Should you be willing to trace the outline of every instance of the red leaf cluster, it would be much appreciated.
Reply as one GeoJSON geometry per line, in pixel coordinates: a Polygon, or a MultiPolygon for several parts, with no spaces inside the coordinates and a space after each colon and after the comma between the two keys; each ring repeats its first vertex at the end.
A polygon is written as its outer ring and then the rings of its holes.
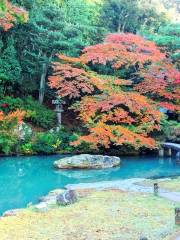
{"type": "Polygon", "coordinates": [[[5,114],[1,111],[0,112],[0,124],[3,125],[3,123],[7,123],[6,124],[13,121],[17,121],[17,123],[21,123],[25,115],[25,111],[17,110],[16,111],[8,113],[7,115],[5,114]]]}
{"type": "Polygon", "coordinates": [[[0,16],[1,14],[0,21],[0,26],[6,31],[10,29],[17,21],[17,17],[22,19],[25,23],[27,20],[28,16],[27,12],[23,9],[15,6],[10,3],[10,2],[6,0],[2,0],[0,11],[0,16]]]}
{"type": "Polygon", "coordinates": [[[86,128],[87,135],[82,136],[72,144],[77,145],[87,141],[93,148],[98,148],[102,146],[108,148],[112,146],[129,145],[137,149],[144,147],[152,149],[156,147],[156,142],[151,136],[151,132],[160,130],[160,123],[162,115],[158,109],[159,106],[173,110],[179,110],[177,102],[179,98],[179,73],[160,51],[153,42],[148,41],[137,35],[124,34],[111,34],[106,38],[104,43],[85,48],[82,54],[79,58],[75,58],[59,55],[59,61],[53,64],[54,73],[49,79],[49,83],[50,87],[56,89],[58,95],[65,98],[66,100],[71,99],[69,108],[75,111],[82,126],[86,128]],[[90,69],[92,65],[103,65],[110,64],[113,69],[120,69],[134,66],[136,70],[136,76],[141,79],[141,82],[135,85],[129,80],[107,75],[100,75],[90,69]]]}
{"type": "Polygon", "coordinates": [[[50,84],[49,84],[51,88],[55,88],[58,90],[58,94],[62,97],[68,96],[70,98],[76,98],[81,96],[81,94],[86,94],[91,93],[94,89],[94,87],[91,81],[91,79],[90,74],[89,74],[82,69],[75,67],[70,66],[72,65],[66,64],[62,64],[58,62],[54,63],[54,75],[50,77],[49,78],[50,84]]]}
{"type": "Polygon", "coordinates": [[[105,147],[106,148],[110,148],[112,145],[117,146],[126,145],[130,145],[136,149],[142,148],[143,147],[147,148],[152,149],[156,146],[156,144],[155,140],[149,137],[139,134],[135,133],[127,128],[119,125],[111,125],[111,126],[106,124],[100,123],[100,124],[94,127],[90,128],[90,133],[89,135],[80,137],[79,140],[74,143],[75,146],[81,144],[81,142],[86,142],[90,144],[92,148],[97,148],[101,146],[105,147]]]}
{"type": "Polygon", "coordinates": [[[147,95],[153,99],[158,101],[160,106],[164,106],[166,109],[174,111],[179,111],[180,109],[179,103],[180,97],[180,81],[179,83],[180,76],[180,72],[174,68],[172,64],[168,63],[165,62],[160,65],[158,64],[154,64],[149,67],[148,70],[141,71],[141,76],[143,77],[143,81],[140,83],[136,85],[134,89],[138,91],[143,94],[147,95]]]}
{"type": "Polygon", "coordinates": [[[94,46],[87,47],[85,48],[81,57],[82,61],[87,64],[91,62],[94,64],[101,64],[106,65],[107,63],[111,64],[113,68],[117,69],[123,66],[129,66],[137,64],[141,67],[146,63],[152,62],[156,62],[165,58],[165,54],[161,53],[157,46],[152,42],[145,40],[140,36],[129,33],[125,34],[123,33],[121,34],[112,34],[108,35],[103,44],[99,44],[94,46]]]}

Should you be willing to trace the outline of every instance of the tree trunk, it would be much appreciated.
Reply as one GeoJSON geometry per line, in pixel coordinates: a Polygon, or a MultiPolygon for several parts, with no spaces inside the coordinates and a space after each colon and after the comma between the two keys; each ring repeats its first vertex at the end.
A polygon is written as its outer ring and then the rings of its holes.
{"type": "Polygon", "coordinates": [[[119,22],[117,32],[120,33],[121,31],[121,24],[119,22]]]}
{"type": "Polygon", "coordinates": [[[124,21],[121,31],[124,32],[126,24],[126,21],[124,21]]]}
{"type": "Polygon", "coordinates": [[[40,82],[39,95],[39,103],[42,104],[44,99],[45,89],[46,77],[48,68],[48,64],[47,63],[43,63],[42,70],[41,78],[40,82]]]}
{"type": "Polygon", "coordinates": [[[129,17],[128,13],[124,18],[124,20],[121,30],[123,32],[125,32],[126,22],[127,24],[127,18],[129,17]]]}
{"type": "Polygon", "coordinates": [[[122,23],[120,15],[119,17],[117,29],[117,32],[120,33],[121,31],[121,29],[122,23]]]}

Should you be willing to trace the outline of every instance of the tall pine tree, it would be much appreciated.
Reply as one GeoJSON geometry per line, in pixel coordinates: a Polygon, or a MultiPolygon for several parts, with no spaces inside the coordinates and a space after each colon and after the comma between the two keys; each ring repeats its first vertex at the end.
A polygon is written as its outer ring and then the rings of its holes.
{"type": "Polygon", "coordinates": [[[21,83],[21,67],[19,62],[17,58],[17,54],[16,50],[14,46],[14,42],[12,38],[9,38],[6,45],[1,41],[0,44],[1,49],[0,50],[1,53],[0,58],[0,94],[6,95],[7,93],[9,94],[14,93],[15,89],[17,89],[19,84],[21,83]]]}

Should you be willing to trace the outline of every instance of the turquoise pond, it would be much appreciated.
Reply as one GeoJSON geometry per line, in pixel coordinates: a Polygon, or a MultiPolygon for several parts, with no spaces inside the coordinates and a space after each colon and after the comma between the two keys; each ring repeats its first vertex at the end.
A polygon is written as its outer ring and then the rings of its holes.
{"type": "Polygon", "coordinates": [[[175,159],[169,158],[144,157],[123,157],[121,167],[103,170],[62,170],[58,171],[53,168],[53,161],[58,159],[62,156],[44,156],[22,157],[14,157],[0,158],[0,214],[8,209],[19,208],[25,207],[29,202],[36,203],[39,197],[45,195],[51,190],[64,187],[67,184],[88,182],[103,181],[133,178],[154,178],[174,176],[180,176],[180,166],[176,163],[175,159]]]}

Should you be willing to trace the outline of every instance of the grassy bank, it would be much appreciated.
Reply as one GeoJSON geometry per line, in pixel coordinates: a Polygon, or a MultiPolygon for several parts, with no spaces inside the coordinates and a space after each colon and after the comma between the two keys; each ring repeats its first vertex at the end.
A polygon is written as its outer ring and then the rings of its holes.
{"type": "Polygon", "coordinates": [[[167,179],[151,180],[146,180],[143,182],[139,183],[139,185],[148,186],[153,186],[154,183],[158,183],[158,184],[161,189],[164,189],[169,191],[180,192],[180,177],[176,177],[178,178],[167,179]]]}
{"type": "Polygon", "coordinates": [[[109,191],[93,192],[82,198],[75,204],[67,207],[56,207],[44,213],[35,212],[31,209],[28,209],[14,217],[3,218],[0,222],[0,240],[10,240],[31,240],[55,240],[59,239],[64,240],[132,240],[139,239],[142,235],[147,237],[151,240],[173,240],[175,235],[180,231],[180,227],[175,226],[174,221],[174,210],[175,204],[161,198],[158,198],[152,195],[128,193],[112,190],[109,191]]]}

